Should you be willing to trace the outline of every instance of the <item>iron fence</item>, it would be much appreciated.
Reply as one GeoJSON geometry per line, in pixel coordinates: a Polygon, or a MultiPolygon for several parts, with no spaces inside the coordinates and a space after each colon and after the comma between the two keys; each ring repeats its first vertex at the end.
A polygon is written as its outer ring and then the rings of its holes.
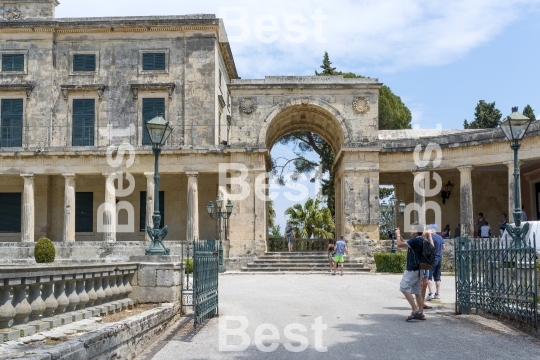
{"type": "Polygon", "coordinates": [[[218,248],[216,240],[193,240],[193,296],[194,324],[195,328],[205,320],[219,314],[218,313],[218,248]]]}
{"type": "MultiPolygon", "coordinates": [[[[293,239],[293,251],[303,252],[318,251],[326,251],[328,246],[329,239],[293,239]]],[[[267,251],[272,252],[284,252],[288,251],[288,244],[286,238],[269,238],[267,241],[267,251]]]]}
{"type": "Polygon", "coordinates": [[[470,314],[473,310],[507,317],[537,328],[538,324],[536,248],[535,239],[530,242],[515,244],[511,238],[506,236],[502,238],[472,238],[462,237],[456,239],[455,248],[456,314],[470,314]]]}

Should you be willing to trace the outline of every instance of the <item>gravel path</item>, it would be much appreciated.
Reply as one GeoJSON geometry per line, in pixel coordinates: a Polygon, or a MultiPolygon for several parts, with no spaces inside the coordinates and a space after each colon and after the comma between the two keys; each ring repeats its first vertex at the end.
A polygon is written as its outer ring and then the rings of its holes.
{"type": "MultiPolygon", "coordinates": [[[[454,288],[454,277],[443,277],[442,302],[432,303],[435,309],[426,311],[427,321],[406,322],[405,318],[410,312],[407,302],[398,290],[400,275],[357,275],[333,276],[329,274],[311,275],[289,275],[220,275],[220,317],[210,320],[195,333],[190,326],[176,333],[160,348],[155,349],[153,360],[183,359],[332,359],[508,359],[540,359],[540,346],[536,339],[512,331],[497,321],[480,319],[474,316],[453,316],[454,288]],[[241,347],[241,336],[221,337],[222,345],[230,346],[237,345],[243,351],[220,351],[220,322],[229,329],[239,328],[241,322],[230,317],[240,317],[248,326],[244,332],[249,338],[249,346],[241,347]],[[260,341],[259,348],[255,342],[256,329],[266,323],[275,326],[277,340],[260,341]],[[316,331],[311,328],[318,318],[328,329],[318,331],[320,340],[317,344],[316,331]],[[305,336],[304,341],[291,341],[294,335],[305,336]],[[287,326],[292,330],[292,336],[286,337],[284,332],[287,326]],[[299,352],[289,351],[298,349],[307,341],[307,348],[299,352]],[[270,346],[275,341],[275,350],[270,346]]],[[[261,333],[271,338],[271,330],[267,330],[261,333]]]]}

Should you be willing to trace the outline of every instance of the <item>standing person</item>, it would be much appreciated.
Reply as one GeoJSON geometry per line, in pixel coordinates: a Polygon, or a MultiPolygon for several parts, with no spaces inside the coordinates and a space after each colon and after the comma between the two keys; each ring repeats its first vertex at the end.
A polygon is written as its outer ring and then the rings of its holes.
{"type": "Polygon", "coordinates": [[[330,272],[333,272],[334,263],[333,260],[334,251],[335,247],[334,240],[330,239],[328,245],[327,250],[327,254],[329,262],[330,268],[330,272]]]}
{"type": "Polygon", "coordinates": [[[442,252],[446,249],[443,236],[437,234],[437,224],[428,225],[428,229],[432,232],[432,237],[434,245],[436,250],[435,259],[433,266],[431,270],[429,270],[429,283],[428,281],[429,292],[426,300],[430,301],[432,299],[440,299],[440,290],[441,274],[442,256],[443,256],[442,252]],[[435,292],[433,295],[433,282],[435,282],[435,292]]]}
{"type": "Polygon", "coordinates": [[[476,225],[478,226],[478,230],[477,232],[478,236],[481,236],[481,227],[485,225],[485,220],[483,216],[483,213],[478,213],[479,217],[478,217],[476,225]]]}
{"type": "Polygon", "coordinates": [[[500,219],[499,224],[500,236],[502,236],[505,230],[505,229],[507,222],[507,216],[506,214],[502,214],[502,218],[500,219]]]}
{"type": "Polygon", "coordinates": [[[335,254],[334,259],[333,257],[334,269],[333,275],[336,275],[338,262],[340,264],[341,268],[341,276],[343,276],[344,264],[344,255],[347,251],[347,246],[343,238],[343,236],[340,236],[340,238],[336,243],[334,248],[335,254]]]}
{"type": "Polygon", "coordinates": [[[459,238],[461,235],[461,224],[458,224],[455,230],[454,231],[454,238],[459,238]]]}
{"type": "Polygon", "coordinates": [[[293,246],[294,234],[294,230],[289,221],[287,224],[285,228],[285,238],[287,239],[288,247],[289,252],[292,252],[293,246]]]}
{"type": "Polygon", "coordinates": [[[481,228],[481,237],[484,238],[490,238],[491,234],[491,230],[488,222],[486,221],[484,225],[481,228]]]}
{"type": "MultiPolygon", "coordinates": [[[[402,237],[399,228],[396,228],[397,246],[401,248],[407,248],[407,252],[406,269],[400,283],[400,290],[404,295],[410,305],[412,310],[411,315],[406,318],[406,321],[417,320],[425,320],[423,309],[424,302],[421,293],[421,287],[423,270],[419,268],[419,259],[421,258],[423,249],[423,232],[420,225],[416,224],[412,226],[411,238],[407,241],[402,237]]],[[[426,232],[424,234],[433,245],[433,243],[430,233],[426,232]]]]}
{"type": "Polygon", "coordinates": [[[524,206],[522,206],[522,219],[520,220],[525,221],[527,221],[527,215],[524,209],[524,206]]]}

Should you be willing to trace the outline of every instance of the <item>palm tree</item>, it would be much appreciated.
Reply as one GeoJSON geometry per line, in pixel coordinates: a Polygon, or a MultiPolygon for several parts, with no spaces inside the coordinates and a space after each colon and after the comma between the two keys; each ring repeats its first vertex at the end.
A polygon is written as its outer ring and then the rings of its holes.
{"type": "Polygon", "coordinates": [[[320,208],[321,200],[309,198],[306,202],[303,207],[300,203],[286,209],[285,214],[289,216],[289,222],[294,229],[297,237],[309,239],[313,237],[312,236],[325,239],[330,239],[334,237],[335,227],[330,209],[326,207],[320,208]]]}

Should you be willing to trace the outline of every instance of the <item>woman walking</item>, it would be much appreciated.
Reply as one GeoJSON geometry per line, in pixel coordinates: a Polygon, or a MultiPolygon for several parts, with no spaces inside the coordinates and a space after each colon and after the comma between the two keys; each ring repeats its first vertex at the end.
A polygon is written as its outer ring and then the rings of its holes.
{"type": "Polygon", "coordinates": [[[330,272],[333,272],[334,263],[333,260],[333,256],[335,251],[335,247],[334,240],[330,239],[328,245],[327,250],[327,254],[329,262],[330,268],[330,272]]]}

